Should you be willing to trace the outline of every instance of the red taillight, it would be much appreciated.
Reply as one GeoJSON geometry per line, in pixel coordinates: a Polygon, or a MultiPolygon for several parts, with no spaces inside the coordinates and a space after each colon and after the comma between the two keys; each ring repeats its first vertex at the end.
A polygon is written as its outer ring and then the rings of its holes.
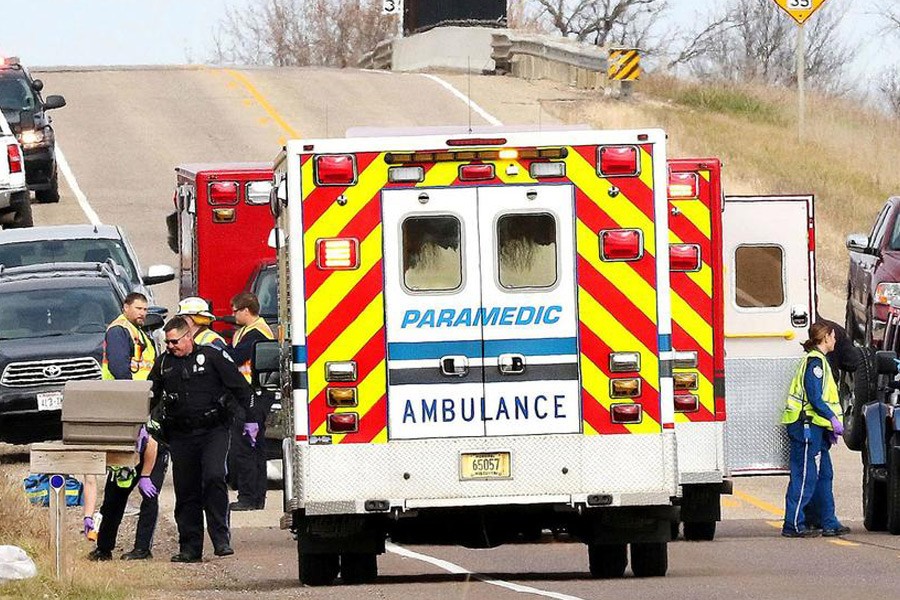
{"type": "Polygon", "coordinates": [[[640,423],[642,419],[642,405],[630,403],[628,404],[613,404],[611,408],[611,418],[614,423],[627,424],[631,424],[640,423]]]}
{"type": "Polygon", "coordinates": [[[7,146],[7,152],[9,168],[9,173],[21,173],[23,169],[23,165],[21,153],[19,146],[15,144],[11,144],[7,146]]]}
{"type": "Polygon", "coordinates": [[[316,244],[317,256],[317,265],[319,269],[326,270],[351,270],[359,267],[359,242],[354,238],[329,238],[327,239],[319,239],[316,244]]]}
{"type": "Polygon", "coordinates": [[[459,179],[462,181],[468,181],[489,180],[494,178],[494,164],[469,164],[467,165],[462,165],[459,170],[459,179]]]}
{"type": "Polygon", "coordinates": [[[358,430],[358,417],[357,413],[333,413],[328,415],[327,420],[327,429],[328,433],[351,433],[358,430]]]}
{"type": "Polygon", "coordinates": [[[237,182],[231,181],[217,181],[209,183],[208,194],[208,201],[210,205],[234,205],[238,203],[238,193],[239,187],[237,182]]]}
{"type": "Polygon", "coordinates": [[[316,184],[325,186],[332,185],[342,185],[346,186],[355,184],[356,180],[356,172],[355,155],[323,155],[317,156],[315,160],[316,184]]]}
{"type": "Polygon", "coordinates": [[[602,260],[607,261],[632,261],[640,259],[643,253],[642,234],[641,230],[631,229],[621,229],[617,230],[605,230],[600,232],[600,255],[602,260]]]}
{"type": "Polygon", "coordinates": [[[675,173],[669,172],[668,195],[669,199],[696,199],[699,195],[699,177],[697,173],[690,172],[684,173],[675,173]]]}
{"type": "Polygon", "coordinates": [[[674,406],[675,412],[687,413],[688,412],[695,412],[699,410],[699,404],[698,397],[694,394],[679,392],[674,395],[674,406]]]}
{"type": "Polygon", "coordinates": [[[700,245],[694,244],[670,244],[670,270],[674,272],[695,272],[700,270],[702,266],[700,245]]]}
{"type": "Polygon", "coordinates": [[[624,176],[633,176],[639,174],[640,170],[639,165],[639,152],[637,146],[602,146],[599,148],[598,171],[598,175],[611,177],[624,176]]]}

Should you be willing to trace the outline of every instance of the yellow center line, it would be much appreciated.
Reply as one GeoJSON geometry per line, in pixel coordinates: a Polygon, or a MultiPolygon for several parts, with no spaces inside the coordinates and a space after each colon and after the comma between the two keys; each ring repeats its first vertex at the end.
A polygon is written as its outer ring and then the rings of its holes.
{"type": "Polygon", "coordinates": [[[275,109],[261,93],[256,88],[244,74],[234,69],[227,69],[224,71],[247,90],[259,104],[264,111],[292,138],[300,138],[299,134],[275,109]]]}
{"type": "Polygon", "coordinates": [[[835,539],[833,540],[827,540],[831,543],[840,546],[847,546],[851,547],[858,546],[861,544],[845,540],[839,539],[835,539]]]}
{"type": "Polygon", "coordinates": [[[754,496],[738,490],[734,490],[733,495],[737,498],[762,510],[779,518],[783,518],[783,508],[777,506],[754,496]]]}

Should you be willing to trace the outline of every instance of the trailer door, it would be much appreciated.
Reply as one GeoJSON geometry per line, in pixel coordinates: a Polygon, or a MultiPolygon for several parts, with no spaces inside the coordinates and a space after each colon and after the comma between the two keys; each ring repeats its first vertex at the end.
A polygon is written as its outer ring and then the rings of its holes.
{"type": "Polygon", "coordinates": [[[571,185],[482,187],[478,190],[484,353],[484,408],[485,430],[487,436],[563,433],[578,433],[581,427],[580,390],[578,362],[574,235],[574,191],[571,185]]]}
{"type": "Polygon", "coordinates": [[[725,268],[725,372],[728,413],[726,435],[726,463],[733,474],[786,472],[788,462],[787,436],[780,420],[788,388],[802,353],[800,342],[805,341],[808,328],[814,318],[815,275],[812,196],[769,196],[765,197],[726,197],[724,214],[723,261],[725,268]]]}
{"type": "Polygon", "coordinates": [[[404,439],[483,436],[485,424],[481,416],[483,393],[480,262],[478,235],[477,193],[475,188],[385,190],[381,197],[384,229],[385,299],[388,373],[389,439],[404,439]]]}

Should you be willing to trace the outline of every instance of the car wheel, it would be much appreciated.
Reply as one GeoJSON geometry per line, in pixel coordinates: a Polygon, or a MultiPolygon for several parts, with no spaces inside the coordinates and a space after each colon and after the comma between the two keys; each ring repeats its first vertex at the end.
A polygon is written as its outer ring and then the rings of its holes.
{"type": "Polygon", "coordinates": [[[626,544],[588,544],[589,564],[589,569],[591,574],[594,578],[607,579],[621,578],[624,574],[627,564],[627,548],[626,544]]]}
{"type": "Polygon", "coordinates": [[[886,485],[887,493],[887,514],[886,525],[889,532],[894,535],[900,535],[900,432],[895,432],[892,437],[890,445],[888,449],[888,480],[886,485]]]}
{"type": "Polygon", "coordinates": [[[859,355],[856,372],[843,372],[840,390],[844,427],[843,439],[849,450],[860,451],[863,447],[865,436],[865,424],[861,408],[866,404],[876,400],[878,383],[878,375],[874,352],[870,347],[861,347],[856,349],[859,355]]]}
{"type": "Polygon", "coordinates": [[[657,543],[631,543],[631,564],[633,573],[637,577],[660,577],[666,574],[668,565],[667,554],[667,543],[663,542],[657,543]]]}
{"type": "Polygon", "coordinates": [[[874,478],[868,456],[868,440],[864,445],[862,452],[863,463],[862,496],[864,523],[865,529],[869,531],[884,531],[887,526],[887,491],[885,483],[874,478]]]}
{"type": "Polygon", "coordinates": [[[23,192],[13,195],[10,202],[12,208],[14,209],[14,213],[12,222],[5,225],[4,228],[8,229],[17,228],[27,228],[33,226],[33,220],[32,209],[28,192],[23,192]]]}
{"type": "Polygon", "coordinates": [[[35,199],[40,203],[57,203],[60,198],[58,187],[58,174],[54,173],[50,183],[51,185],[50,189],[37,191],[35,193],[35,199]]]}

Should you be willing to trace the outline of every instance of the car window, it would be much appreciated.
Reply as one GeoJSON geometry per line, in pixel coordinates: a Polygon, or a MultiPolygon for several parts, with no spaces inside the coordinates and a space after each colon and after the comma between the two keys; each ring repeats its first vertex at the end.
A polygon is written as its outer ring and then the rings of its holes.
{"type": "Polygon", "coordinates": [[[16,110],[18,111],[25,110],[35,111],[36,100],[29,84],[25,77],[17,73],[9,73],[5,74],[0,74],[0,107],[7,110],[16,110]]]}
{"type": "Polygon", "coordinates": [[[875,248],[879,248],[884,235],[885,224],[890,207],[889,205],[885,205],[878,216],[869,237],[869,246],[875,248]]]}
{"type": "Polygon", "coordinates": [[[254,284],[254,292],[257,296],[260,303],[260,315],[266,315],[273,316],[277,314],[277,272],[275,268],[265,268],[260,271],[254,284]]]}
{"type": "Polygon", "coordinates": [[[3,292],[5,309],[0,312],[0,340],[61,336],[77,333],[103,333],[109,323],[119,315],[121,306],[111,287],[91,286],[75,287],[67,286],[63,288],[46,288],[3,292]]]}
{"type": "Polygon", "coordinates": [[[10,267],[59,262],[104,262],[111,258],[121,267],[128,279],[129,288],[140,282],[134,266],[121,242],[110,239],[74,239],[70,240],[41,240],[4,244],[0,244],[0,264],[10,267]]]}

